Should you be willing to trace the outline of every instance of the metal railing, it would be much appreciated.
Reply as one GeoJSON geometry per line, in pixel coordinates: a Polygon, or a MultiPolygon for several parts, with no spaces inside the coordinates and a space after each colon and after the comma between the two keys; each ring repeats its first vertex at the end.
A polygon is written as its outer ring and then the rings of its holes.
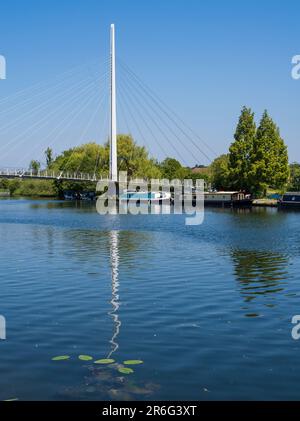
{"type": "Polygon", "coordinates": [[[46,170],[39,170],[39,171],[19,169],[0,169],[0,178],[25,178],[40,179],[59,180],[82,181],[92,182],[96,182],[99,180],[94,173],[92,176],[91,174],[80,173],[62,172],[58,172],[46,170]]]}
{"type": "MultiPolygon", "coordinates": [[[[13,168],[1,169],[0,167],[0,178],[10,178],[29,179],[52,180],[70,181],[87,182],[99,182],[97,181],[109,182],[109,177],[97,177],[95,174],[77,173],[58,171],[44,170],[40,170],[36,171],[32,169],[28,170],[20,168],[13,168]]],[[[169,186],[169,180],[152,180],[140,178],[136,178],[134,179],[128,179],[127,182],[133,184],[150,184],[151,181],[158,182],[162,186],[169,186]]],[[[183,182],[179,180],[173,180],[172,185],[175,186],[182,186],[183,182]]],[[[123,182],[121,176],[119,182],[123,182]]]]}

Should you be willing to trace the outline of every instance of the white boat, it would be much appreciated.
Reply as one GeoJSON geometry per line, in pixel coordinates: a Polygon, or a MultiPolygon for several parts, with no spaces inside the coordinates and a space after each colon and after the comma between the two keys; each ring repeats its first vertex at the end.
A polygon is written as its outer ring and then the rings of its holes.
{"type": "Polygon", "coordinates": [[[172,198],[171,193],[163,192],[152,192],[142,191],[126,190],[120,195],[119,200],[121,201],[145,203],[164,203],[166,202],[170,203],[172,198]]]}

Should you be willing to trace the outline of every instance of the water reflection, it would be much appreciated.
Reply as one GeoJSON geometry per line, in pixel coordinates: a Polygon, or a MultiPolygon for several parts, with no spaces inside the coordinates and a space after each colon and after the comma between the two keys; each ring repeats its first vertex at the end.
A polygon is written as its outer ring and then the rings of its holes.
{"type": "MultiPolygon", "coordinates": [[[[232,253],[232,257],[234,264],[234,274],[240,286],[240,292],[246,303],[252,302],[260,297],[263,297],[266,305],[268,305],[267,298],[276,298],[276,295],[284,291],[284,286],[288,277],[288,257],[281,253],[266,251],[244,250],[234,250],[232,253]]],[[[259,314],[256,312],[247,315],[253,317],[259,314]]]]}
{"type": "Polygon", "coordinates": [[[118,350],[119,346],[117,339],[120,332],[121,322],[119,318],[118,311],[120,306],[119,299],[119,262],[119,235],[118,231],[112,231],[109,233],[110,253],[111,274],[112,290],[112,301],[111,299],[112,311],[108,313],[112,317],[114,324],[114,332],[112,337],[110,341],[111,346],[111,350],[107,358],[111,358],[112,354],[118,350]]]}
{"type": "MultiPolygon", "coordinates": [[[[118,370],[122,365],[116,362],[107,366],[96,366],[93,364],[85,366],[87,372],[84,378],[84,382],[74,386],[64,387],[58,394],[56,398],[66,400],[100,400],[106,400],[129,401],[138,399],[148,399],[159,390],[160,386],[150,381],[138,381],[134,378],[130,378],[120,375],[118,370]]],[[[119,286],[120,288],[119,275],[120,250],[123,250],[122,237],[126,249],[131,246],[135,249],[134,244],[130,242],[131,233],[126,233],[124,238],[124,233],[114,230],[108,233],[109,251],[109,255],[111,271],[111,285],[112,297],[110,301],[112,308],[108,315],[113,319],[113,334],[110,341],[111,349],[107,356],[109,360],[119,348],[118,338],[122,324],[118,312],[120,307],[119,286]]]]}

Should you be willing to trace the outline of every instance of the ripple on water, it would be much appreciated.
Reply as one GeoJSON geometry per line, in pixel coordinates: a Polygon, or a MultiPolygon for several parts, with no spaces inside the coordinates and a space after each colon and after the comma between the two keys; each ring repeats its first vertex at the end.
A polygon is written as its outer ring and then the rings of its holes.
{"type": "Polygon", "coordinates": [[[0,237],[3,245],[0,255],[1,311],[7,318],[9,340],[0,344],[0,390],[23,399],[144,399],[224,399],[297,398],[300,369],[293,362],[298,356],[300,344],[290,339],[291,316],[300,312],[297,298],[299,294],[298,274],[300,265],[300,220],[298,214],[269,211],[236,212],[229,210],[207,210],[203,226],[186,227],[182,216],[99,217],[91,207],[84,205],[77,207],[70,203],[45,201],[0,201],[0,237]],[[105,358],[111,353],[118,363],[130,359],[142,359],[145,363],[124,383],[120,376],[102,369],[92,369],[78,361],[78,355],[92,355],[95,359],[105,358]],[[65,365],[53,365],[52,356],[68,354],[72,357],[65,365]]]}

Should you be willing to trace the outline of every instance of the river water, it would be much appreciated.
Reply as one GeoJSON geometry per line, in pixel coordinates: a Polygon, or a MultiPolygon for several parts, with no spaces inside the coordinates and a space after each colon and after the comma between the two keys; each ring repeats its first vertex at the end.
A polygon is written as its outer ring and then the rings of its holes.
{"type": "Polygon", "coordinates": [[[99,216],[94,205],[42,200],[0,200],[0,312],[6,319],[7,340],[0,341],[0,399],[40,400],[192,400],[269,399],[300,399],[300,342],[292,339],[292,317],[300,312],[300,213],[261,208],[245,210],[206,209],[204,223],[198,226],[186,226],[184,215],[99,216]],[[132,367],[135,372],[126,376],[118,371],[123,360],[143,360],[143,364],[132,367]],[[77,359],[79,355],[90,355],[95,360],[109,357],[115,360],[115,364],[104,366],[77,359]],[[67,361],[52,361],[53,356],[70,355],[67,361]]]}

